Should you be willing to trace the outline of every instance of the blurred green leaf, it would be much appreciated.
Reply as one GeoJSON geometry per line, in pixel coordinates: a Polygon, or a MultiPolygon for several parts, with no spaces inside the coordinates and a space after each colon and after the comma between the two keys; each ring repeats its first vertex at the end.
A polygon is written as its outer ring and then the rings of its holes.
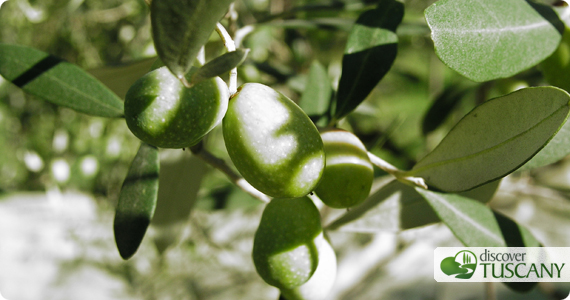
{"type": "Polygon", "coordinates": [[[515,170],[535,155],[559,130],[568,116],[570,95],[563,90],[553,87],[538,87],[519,90],[508,95],[490,100],[477,107],[467,114],[448,134],[434,150],[419,161],[409,173],[409,175],[423,177],[429,187],[450,192],[465,191],[504,176],[515,170]]]}
{"type": "Polygon", "coordinates": [[[224,16],[233,0],[219,0],[215,1],[205,0],[157,0],[151,2],[151,12],[152,32],[156,50],[160,58],[164,63],[178,78],[182,78],[190,69],[201,47],[207,42],[217,23],[224,16]]]}
{"type": "Polygon", "coordinates": [[[153,225],[167,225],[187,220],[191,210],[197,199],[203,176],[204,176],[208,169],[206,164],[202,160],[179,149],[175,150],[168,149],[161,153],[166,154],[171,157],[165,157],[160,160],[160,174],[157,207],[152,222],[153,225]]]}
{"type": "Polygon", "coordinates": [[[332,89],[331,82],[326,71],[325,67],[316,60],[314,60],[311,65],[304,91],[299,102],[299,104],[306,114],[310,116],[321,116],[325,114],[331,101],[332,89]]]}
{"type": "MultiPolygon", "coordinates": [[[[391,231],[396,232],[439,222],[439,218],[432,208],[424,198],[412,187],[398,181],[394,180],[375,191],[360,205],[350,210],[327,226],[328,229],[333,230],[341,228],[345,231],[364,232],[391,231]]],[[[487,203],[491,199],[498,187],[500,181],[495,181],[464,193],[463,197],[470,198],[483,203],[487,203]]]]}
{"type": "Polygon", "coordinates": [[[195,85],[204,80],[221,75],[228,72],[232,69],[240,65],[245,59],[250,50],[248,49],[238,49],[235,51],[229,52],[222,55],[210,61],[193,73],[188,80],[191,85],[195,85]]]}
{"type": "Polygon", "coordinates": [[[157,201],[159,178],[159,167],[158,150],[156,147],[142,143],[132,163],[122,187],[121,190],[114,220],[114,228],[115,240],[120,254],[123,259],[129,259],[137,250],[146,232],[154,213],[157,201]]]}
{"type": "Polygon", "coordinates": [[[349,35],[342,63],[342,73],[338,89],[333,118],[337,120],[345,116],[356,108],[370,93],[391,67],[396,57],[398,44],[398,38],[395,32],[403,17],[404,7],[402,3],[394,0],[381,0],[376,9],[366,11],[359,16],[349,35]]]}
{"type": "Polygon", "coordinates": [[[456,106],[470,90],[470,88],[456,85],[451,85],[438,95],[425,115],[422,122],[422,132],[425,136],[439,127],[446,119],[456,106]]]}
{"type": "Polygon", "coordinates": [[[539,67],[548,83],[561,88],[569,92],[570,92],[570,27],[567,27],[564,32],[561,43],[555,51],[539,65],[539,67]]]}
{"type": "Polygon", "coordinates": [[[120,98],[84,70],[74,65],[36,49],[24,46],[5,44],[0,43],[0,73],[3,77],[28,93],[55,104],[73,109],[86,114],[105,117],[121,117],[123,113],[123,103],[120,98]]]}
{"type": "Polygon", "coordinates": [[[425,11],[425,17],[432,32],[432,36],[437,54],[444,63],[454,70],[472,80],[481,82],[499,78],[509,77],[533,66],[546,58],[558,47],[564,26],[553,10],[547,6],[523,0],[505,0],[501,1],[491,0],[466,1],[460,0],[441,0],[428,7],[425,11]]]}
{"type": "Polygon", "coordinates": [[[123,100],[127,92],[131,85],[132,85],[141,77],[147,73],[153,64],[157,61],[157,57],[153,57],[116,66],[106,66],[88,70],[88,72],[100,81],[123,100]]]}

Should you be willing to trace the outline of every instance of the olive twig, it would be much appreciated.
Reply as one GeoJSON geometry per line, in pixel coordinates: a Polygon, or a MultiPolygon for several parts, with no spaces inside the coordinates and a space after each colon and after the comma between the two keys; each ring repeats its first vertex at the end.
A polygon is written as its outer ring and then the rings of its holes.
{"type": "Polygon", "coordinates": [[[190,148],[192,153],[209,164],[213,167],[219,170],[225,174],[234,184],[253,197],[265,203],[270,203],[271,198],[256,189],[227,165],[225,161],[215,156],[210,152],[204,149],[201,141],[199,144],[190,148]]]}
{"type": "MultiPolygon", "coordinates": [[[[236,47],[234,41],[225,28],[218,22],[216,26],[216,31],[219,35],[223,42],[228,52],[232,52],[236,50],[236,47]]],[[[230,97],[234,95],[237,91],[237,68],[233,68],[229,74],[229,89],[230,97]]]]}
{"type": "Polygon", "coordinates": [[[425,189],[428,188],[423,178],[419,177],[407,176],[404,171],[398,169],[394,166],[377,156],[369,152],[368,151],[368,156],[373,165],[374,165],[386,172],[394,176],[398,180],[404,183],[410,184],[421,187],[425,189]]]}

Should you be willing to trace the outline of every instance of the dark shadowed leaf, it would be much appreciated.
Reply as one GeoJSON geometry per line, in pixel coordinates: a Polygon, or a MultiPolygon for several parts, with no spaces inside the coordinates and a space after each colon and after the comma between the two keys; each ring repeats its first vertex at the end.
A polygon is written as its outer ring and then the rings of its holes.
{"type": "Polygon", "coordinates": [[[429,109],[424,116],[422,123],[422,133],[425,135],[437,129],[447,118],[456,106],[470,90],[469,87],[454,85],[448,87],[440,94],[436,98],[429,109]]]}
{"type": "Polygon", "coordinates": [[[157,201],[159,177],[159,169],[158,148],[142,143],[132,163],[122,187],[119,198],[114,221],[114,228],[115,240],[120,254],[123,259],[128,259],[136,252],[145,234],[147,228],[153,216],[157,201]]]}
{"type": "Polygon", "coordinates": [[[433,4],[425,10],[425,16],[431,31],[436,51],[441,60],[451,68],[470,79],[481,82],[499,78],[509,77],[533,66],[549,56],[558,46],[564,26],[556,14],[550,7],[523,0],[504,0],[500,1],[492,0],[440,0],[433,4]]]}
{"type": "Polygon", "coordinates": [[[229,52],[222,55],[210,61],[200,68],[189,77],[188,81],[191,85],[195,85],[204,80],[221,75],[228,72],[232,69],[237,67],[244,61],[246,57],[249,52],[249,49],[238,49],[235,51],[229,52]]]}
{"type": "Polygon", "coordinates": [[[326,71],[325,67],[316,60],[314,60],[309,71],[309,75],[301,98],[299,102],[300,107],[304,110],[307,115],[312,116],[320,116],[326,113],[331,99],[332,89],[331,82],[326,71]]]}
{"type": "Polygon", "coordinates": [[[121,99],[96,79],[77,66],[33,48],[23,46],[0,43],[0,73],[3,77],[28,93],[55,104],[73,109],[86,114],[105,117],[121,117],[123,113],[123,103],[121,99]]]}
{"type": "Polygon", "coordinates": [[[164,63],[178,78],[182,78],[189,70],[193,63],[201,47],[207,42],[217,23],[225,14],[229,6],[233,0],[157,0],[151,2],[151,12],[152,32],[156,50],[160,58],[164,63]]]}
{"type": "Polygon", "coordinates": [[[376,9],[367,11],[361,14],[354,25],[349,35],[342,63],[342,73],[338,89],[333,118],[337,120],[345,116],[356,108],[370,93],[391,67],[396,57],[398,38],[395,32],[403,17],[404,7],[402,3],[394,0],[381,0],[376,9]]]}
{"type": "Polygon", "coordinates": [[[423,177],[430,188],[451,192],[465,191],[504,176],[517,169],[541,150],[563,125],[568,115],[570,95],[563,90],[553,87],[538,87],[519,90],[508,95],[490,100],[480,105],[467,114],[448,134],[434,150],[419,161],[409,173],[409,175],[423,177]]]}

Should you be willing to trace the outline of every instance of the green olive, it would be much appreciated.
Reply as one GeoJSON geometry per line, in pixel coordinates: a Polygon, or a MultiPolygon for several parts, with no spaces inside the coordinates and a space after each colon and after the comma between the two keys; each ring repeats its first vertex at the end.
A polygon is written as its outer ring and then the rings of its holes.
{"type": "Polygon", "coordinates": [[[336,278],[337,265],[336,264],[336,256],[334,250],[326,238],[318,247],[319,261],[316,270],[310,279],[302,285],[292,289],[281,289],[281,292],[285,299],[290,300],[326,300],[332,288],[336,278]]]}
{"type": "Polygon", "coordinates": [[[266,207],[263,212],[260,223],[255,235],[252,256],[255,267],[261,278],[271,285],[283,289],[293,289],[308,281],[314,273],[317,268],[319,257],[318,249],[324,241],[319,211],[308,197],[290,199],[273,199],[266,207]]]}
{"type": "Polygon", "coordinates": [[[163,148],[180,148],[192,146],[196,144],[221,121],[227,110],[229,94],[226,84],[218,77],[203,81],[190,88],[186,88],[165,66],[148,73],[139,79],[128,91],[125,100],[125,117],[127,125],[134,135],[146,143],[163,148]]]}
{"type": "Polygon", "coordinates": [[[236,95],[230,99],[227,113],[223,121],[223,134],[227,150],[232,161],[243,177],[253,186],[260,191],[270,196],[280,198],[292,198],[305,196],[315,188],[321,177],[325,163],[325,159],[322,140],[315,126],[305,113],[291,100],[282,94],[267,86],[255,83],[247,83],[240,87],[236,95]]]}
{"type": "Polygon", "coordinates": [[[373,167],[368,156],[366,148],[358,138],[350,132],[338,129],[328,129],[322,131],[321,135],[324,145],[326,160],[326,167],[322,178],[315,191],[318,197],[327,205],[334,208],[346,208],[354,206],[364,201],[369,195],[374,175],[373,167]]]}

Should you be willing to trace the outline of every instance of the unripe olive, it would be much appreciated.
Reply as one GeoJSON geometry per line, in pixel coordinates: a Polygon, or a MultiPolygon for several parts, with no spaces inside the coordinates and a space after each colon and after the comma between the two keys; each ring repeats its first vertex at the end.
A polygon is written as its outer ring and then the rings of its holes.
{"type": "Polygon", "coordinates": [[[364,201],[369,195],[374,175],[373,172],[373,167],[368,156],[366,148],[358,138],[350,132],[338,129],[329,129],[321,131],[321,135],[324,145],[326,160],[326,167],[322,178],[315,191],[318,197],[327,205],[334,208],[346,208],[354,206],[364,201]]]}
{"type": "Polygon", "coordinates": [[[570,92],[570,27],[566,27],[564,31],[560,45],[553,53],[553,54],[546,59],[540,64],[540,68],[548,82],[553,85],[564,89],[570,92]]]}
{"type": "Polygon", "coordinates": [[[319,260],[317,268],[311,278],[305,283],[293,289],[281,289],[281,292],[284,298],[288,300],[326,300],[329,293],[332,288],[336,278],[337,265],[336,264],[336,256],[334,250],[326,239],[318,246],[319,260]]]}
{"type": "Polygon", "coordinates": [[[322,174],[325,163],[325,159],[322,140],[315,126],[305,113],[291,100],[282,94],[267,86],[255,83],[248,83],[241,86],[235,96],[230,99],[227,113],[223,121],[223,135],[227,150],[231,159],[240,173],[249,183],[260,191],[268,195],[279,198],[291,198],[305,196],[315,188],[322,174]]]}
{"type": "Polygon", "coordinates": [[[324,241],[319,212],[312,201],[306,197],[290,199],[273,199],[266,207],[263,212],[260,223],[255,235],[252,255],[254,264],[260,277],[270,285],[283,289],[292,289],[301,285],[309,280],[317,268],[319,257],[319,248],[324,241]]]}
{"type": "Polygon", "coordinates": [[[221,121],[227,109],[229,94],[226,84],[218,77],[203,81],[190,88],[186,88],[165,66],[148,73],[139,79],[128,91],[125,100],[125,118],[128,126],[134,135],[146,143],[163,148],[180,148],[192,146],[196,144],[221,121]]]}

